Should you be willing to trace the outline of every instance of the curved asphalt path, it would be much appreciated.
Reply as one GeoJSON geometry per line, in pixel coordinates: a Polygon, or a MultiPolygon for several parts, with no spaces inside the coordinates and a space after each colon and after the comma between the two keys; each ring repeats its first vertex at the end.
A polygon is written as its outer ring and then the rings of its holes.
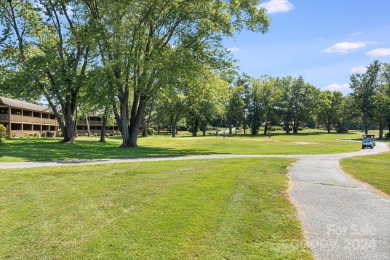
{"type": "Polygon", "coordinates": [[[350,153],[326,155],[210,155],[175,157],[120,159],[78,160],[70,161],[34,162],[0,163],[0,169],[23,168],[54,166],[100,164],[135,162],[146,162],[175,160],[215,159],[238,158],[265,158],[269,157],[296,158],[300,160],[293,164],[290,169],[291,188],[289,194],[298,211],[299,217],[303,225],[307,240],[317,259],[390,259],[390,199],[376,192],[371,188],[357,181],[342,171],[339,166],[339,161],[343,158],[362,155],[378,154],[389,150],[386,144],[378,142],[376,148],[362,150],[350,153]]]}
{"type": "Polygon", "coordinates": [[[373,150],[367,149],[352,153],[328,155],[297,156],[300,160],[290,168],[290,176],[292,184],[289,194],[298,211],[299,217],[303,224],[308,244],[312,249],[316,259],[376,259],[390,260],[390,199],[386,196],[374,191],[368,186],[357,181],[342,171],[339,166],[339,161],[343,158],[361,155],[367,155],[385,152],[389,150],[386,144],[378,142],[373,150]]]}

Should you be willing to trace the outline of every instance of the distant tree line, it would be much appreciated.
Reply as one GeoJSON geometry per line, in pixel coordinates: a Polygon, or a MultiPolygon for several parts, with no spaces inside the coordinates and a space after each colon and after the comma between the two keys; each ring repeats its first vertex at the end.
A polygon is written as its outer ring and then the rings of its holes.
{"type": "MultiPolygon", "coordinates": [[[[390,129],[390,64],[382,64],[378,61],[375,61],[367,67],[367,72],[360,74],[352,74],[350,78],[351,93],[345,97],[340,91],[321,90],[317,89],[309,84],[304,83],[303,78],[292,79],[291,77],[279,78],[267,78],[267,81],[253,79],[252,87],[250,92],[252,97],[258,95],[262,101],[263,115],[260,120],[265,123],[264,134],[267,130],[267,126],[270,122],[275,125],[283,125],[286,133],[290,132],[291,125],[293,133],[297,133],[299,127],[309,126],[314,127],[313,122],[317,126],[322,126],[329,132],[333,129],[338,132],[344,132],[349,128],[362,129],[366,134],[370,126],[379,129],[379,136],[381,139],[385,128],[390,129]],[[258,93],[265,93],[269,100],[262,99],[258,93]],[[260,90],[256,90],[257,86],[256,84],[260,84],[260,90]]],[[[248,125],[258,125],[257,121],[248,121],[248,125]]],[[[258,111],[250,106],[246,111],[258,111]]],[[[249,113],[249,118],[253,118],[253,113],[249,113]]],[[[246,104],[252,104],[249,100],[246,104]]]]}
{"type": "Polygon", "coordinates": [[[151,115],[148,119],[149,124],[162,128],[168,128],[174,136],[179,123],[182,129],[189,129],[195,136],[200,129],[205,133],[206,128],[221,126],[228,128],[231,135],[233,133],[232,129],[241,129],[244,133],[259,134],[260,129],[264,135],[275,128],[284,130],[287,134],[292,133],[296,134],[304,127],[320,127],[326,129],[329,133],[333,130],[339,133],[347,132],[349,128],[360,129],[367,133],[370,126],[379,130],[379,138],[383,138],[385,128],[390,129],[390,65],[375,61],[367,67],[367,72],[360,74],[351,74],[351,93],[346,96],[339,91],[321,90],[304,81],[303,77],[294,78],[290,76],[286,77],[277,77],[263,76],[259,78],[254,78],[244,74],[237,77],[229,77],[209,79],[204,81],[201,88],[194,88],[190,91],[183,91],[176,88],[170,88],[168,92],[162,92],[151,106],[151,115]]]}

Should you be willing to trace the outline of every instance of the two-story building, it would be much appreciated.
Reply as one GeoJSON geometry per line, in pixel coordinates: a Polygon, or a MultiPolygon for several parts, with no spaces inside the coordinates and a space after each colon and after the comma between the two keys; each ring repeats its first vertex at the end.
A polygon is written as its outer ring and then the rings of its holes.
{"type": "MultiPolygon", "coordinates": [[[[88,133],[88,124],[89,126],[90,134],[96,136],[100,135],[102,128],[102,122],[103,124],[102,117],[99,115],[93,115],[88,117],[88,122],[86,118],[82,118],[77,121],[77,135],[82,136],[87,135],[88,133]]],[[[118,126],[114,125],[110,125],[106,126],[106,134],[109,135],[120,135],[119,131],[118,126]]]]}
{"type": "Polygon", "coordinates": [[[8,134],[12,137],[27,136],[37,134],[42,135],[43,133],[50,132],[57,134],[58,130],[58,124],[54,114],[52,113],[46,108],[42,106],[30,103],[20,101],[3,97],[0,97],[0,124],[2,124],[7,128],[8,134]]]}
{"type": "MultiPolygon", "coordinates": [[[[7,129],[8,133],[11,137],[34,136],[34,134],[38,134],[41,136],[51,131],[56,136],[60,128],[54,114],[50,112],[47,108],[34,104],[8,98],[0,97],[0,124],[3,124],[7,129]]],[[[99,115],[88,116],[88,123],[85,118],[77,121],[77,135],[86,135],[88,132],[88,124],[89,126],[90,134],[99,136],[102,128],[102,119],[99,115]]],[[[110,125],[106,127],[106,134],[111,135],[119,135],[120,133],[117,125],[110,125]]]]}

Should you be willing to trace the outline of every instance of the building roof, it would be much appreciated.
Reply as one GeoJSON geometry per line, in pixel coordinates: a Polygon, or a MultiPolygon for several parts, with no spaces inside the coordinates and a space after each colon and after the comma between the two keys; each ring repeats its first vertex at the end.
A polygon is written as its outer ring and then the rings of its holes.
{"type": "Polygon", "coordinates": [[[30,110],[38,112],[50,112],[49,109],[39,105],[34,104],[21,101],[13,99],[2,97],[0,95],[0,104],[8,106],[15,108],[19,108],[23,109],[30,110]]]}

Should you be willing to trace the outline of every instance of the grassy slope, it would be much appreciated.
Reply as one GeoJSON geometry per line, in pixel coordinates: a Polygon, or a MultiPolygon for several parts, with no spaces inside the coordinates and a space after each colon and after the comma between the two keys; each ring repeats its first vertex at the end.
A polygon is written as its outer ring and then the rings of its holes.
{"type": "Polygon", "coordinates": [[[341,160],[341,165],[343,170],[351,174],[357,178],[370,184],[390,195],[390,152],[382,154],[377,155],[354,157],[341,160]]]}
{"type": "Polygon", "coordinates": [[[337,153],[355,151],[360,148],[360,144],[337,140],[341,138],[359,138],[362,134],[327,134],[323,132],[315,132],[307,131],[297,135],[274,134],[271,138],[264,136],[258,136],[242,135],[223,138],[222,136],[191,137],[184,135],[173,138],[166,136],[153,136],[139,139],[139,143],[140,147],[136,149],[121,149],[117,147],[121,144],[121,139],[117,138],[108,138],[108,144],[97,143],[97,138],[78,137],[76,144],[60,144],[58,139],[18,139],[8,140],[0,145],[0,162],[15,161],[69,160],[74,159],[117,158],[151,157],[160,156],[169,156],[203,154],[314,154],[337,153]]]}
{"type": "Polygon", "coordinates": [[[146,259],[189,259],[193,258],[208,259],[236,259],[240,258],[267,259],[313,259],[310,251],[305,247],[302,229],[296,215],[296,211],[285,196],[288,183],[286,167],[293,161],[285,159],[233,159],[229,160],[208,160],[87,166],[52,168],[39,169],[11,170],[0,174],[0,235],[1,241],[0,258],[19,258],[40,259],[49,258],[80,259],[84,258],[117,259],[141,258],[146,259]]]}

